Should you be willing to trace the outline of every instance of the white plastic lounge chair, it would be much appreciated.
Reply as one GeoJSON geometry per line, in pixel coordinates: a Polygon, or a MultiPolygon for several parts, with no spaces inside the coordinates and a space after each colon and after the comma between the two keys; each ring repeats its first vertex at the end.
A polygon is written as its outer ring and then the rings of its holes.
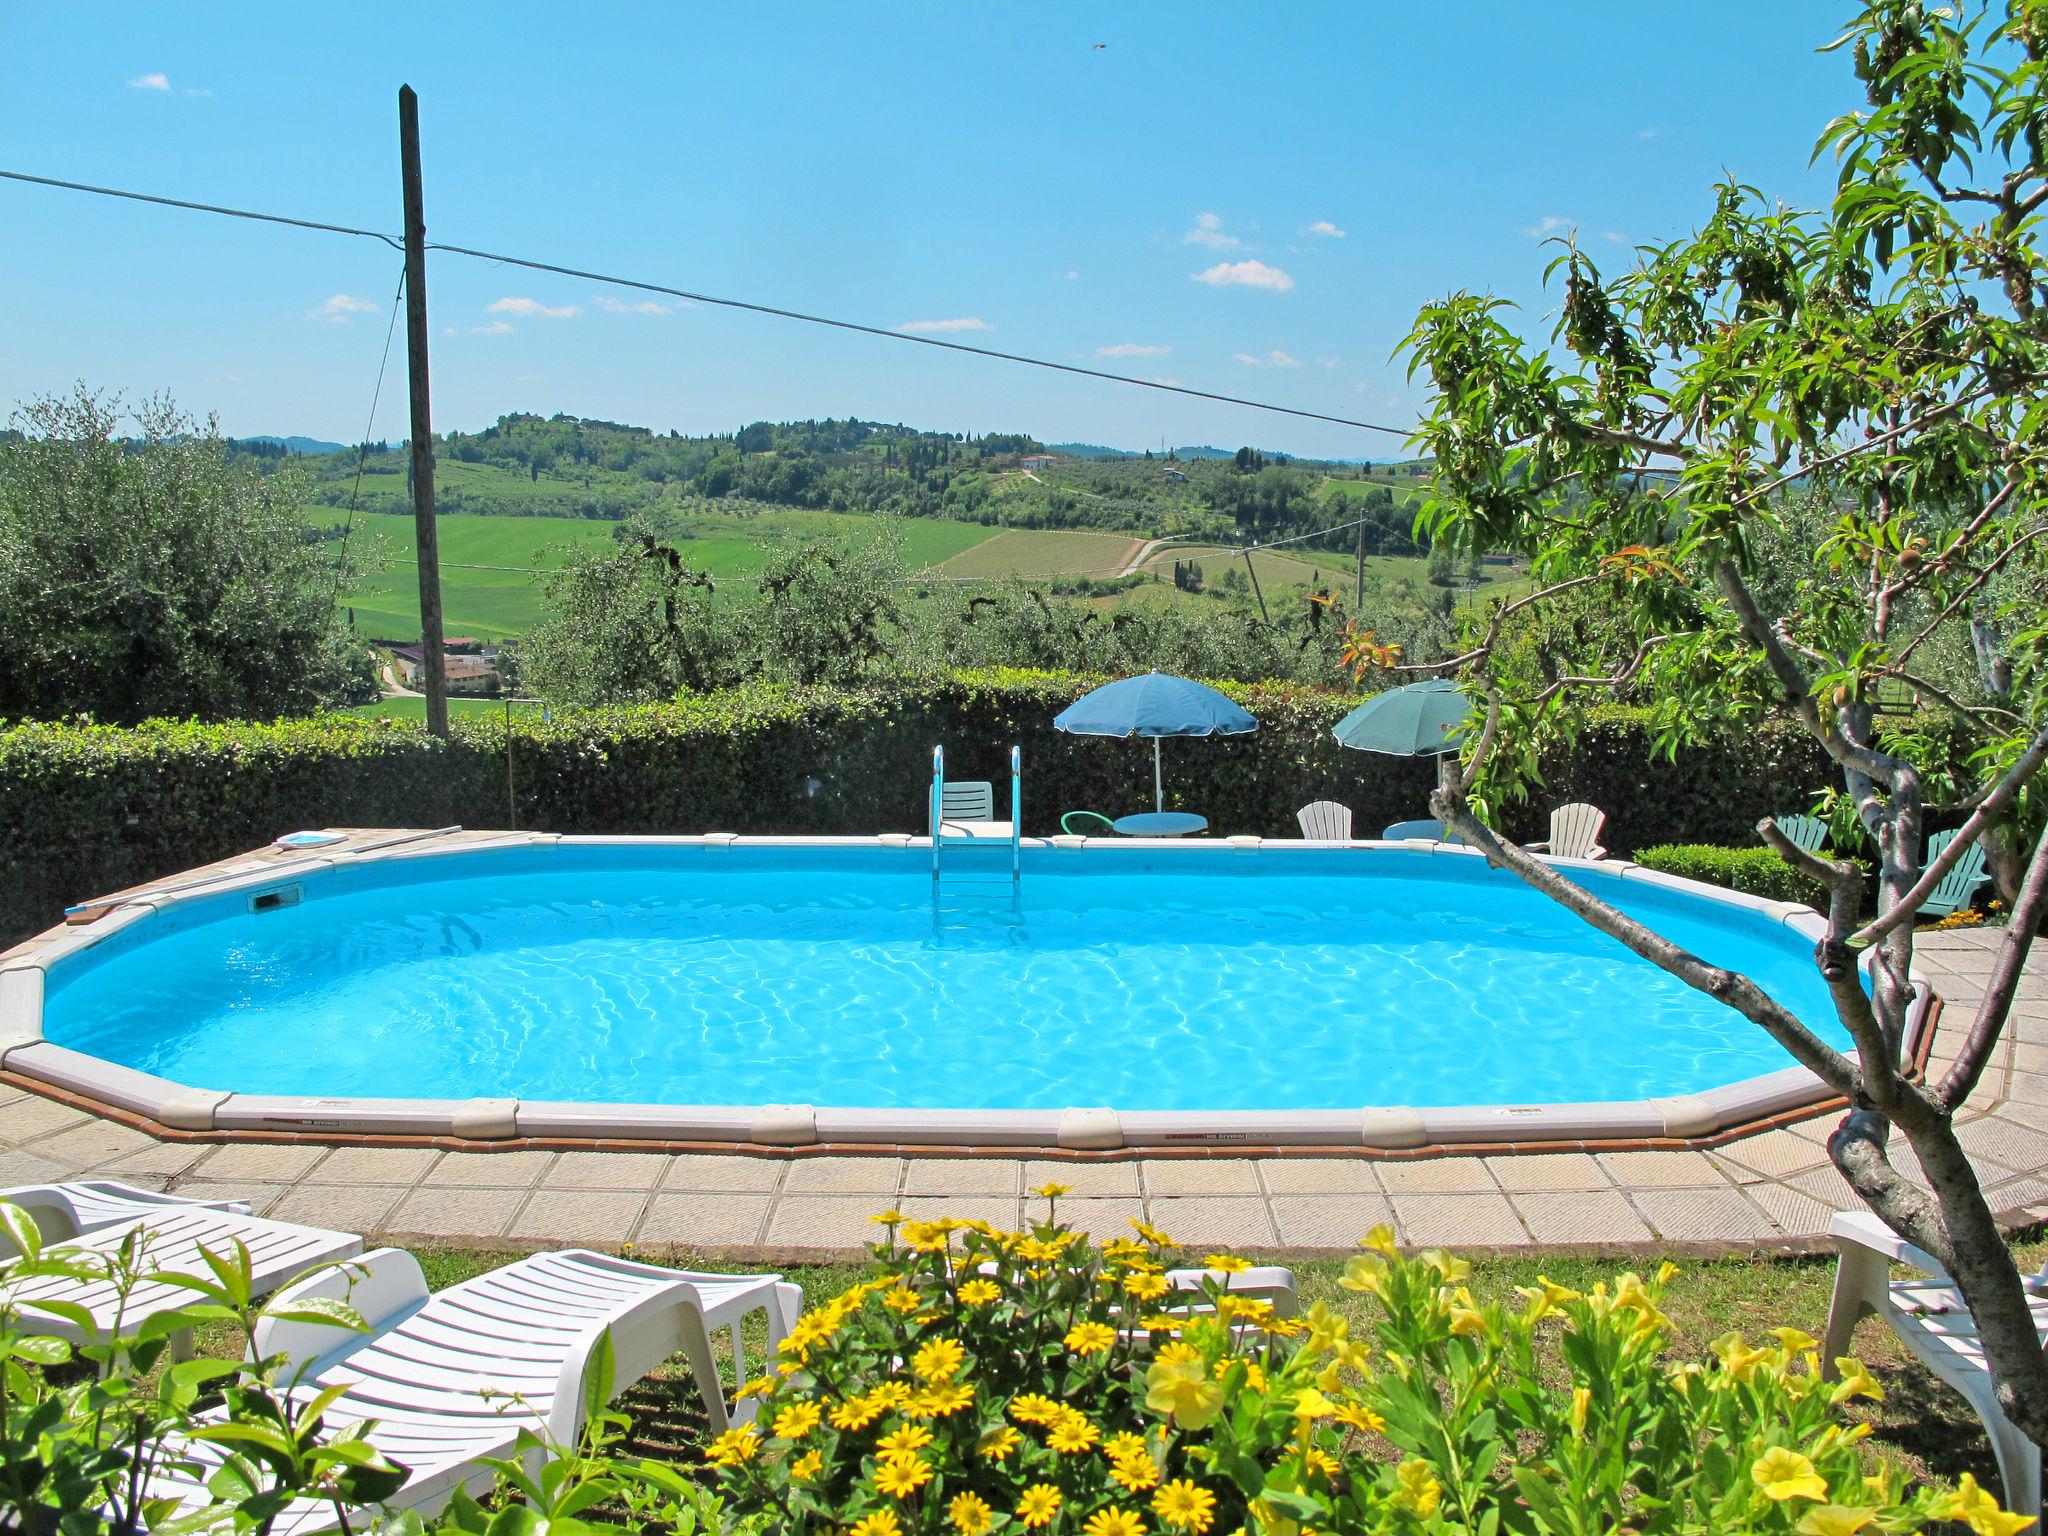
{"type": "Polygon", "coordinates": [[[939,835],[948,838],[993,839],[1009,841],[1013,828],[1008,820],[994,820],[994,786],[988,781],[947,781],[942,784],[939,835]]]}
{"type": "Polygon", "coordinates": [[[1304,838],[1309,840],[1350,841],[1352,833],[1353,815],[1349,807],[1338,802],[1319,800],[1301,808],[1296,815],[1304,838]]]}
{"type": "MultiPolygon", "coordinates": [[[[1957,1288],[1929,1254],[1900,1238],[1872,1213],[1836,1213],[1828,1228],[1841,1250],[1824,1343],[1825,1361],[1848,1355],[1855,1325],[1865,1315],[1877,1314],[1928,1369],[1967,1399],[1987,1429],[2003,1481],[2005,1507],[2018,1514],[2039,1510],[2042,1496],[2042,1460],[2039,1448],[2009,1422],[1997,1404],[1976,1328],[1957,1288]],[[1913,1267],[1927,1277],[1893,1283],[1889,1277],[1893,1261],[1913,1267]]],[[[2026,1281],[2036,1328],[2048,1345],[2048,1268],[2026,1281]]]]}
{"type": "MultiPolygon", "coordinates": [[[[249,1214],[248,1202],[229,1200],[201,1200],[148,1190],[109,1180],[92,1180],[55,1184],[24,1186],[0,1190],[0,1200],[23,1208],[35,1222],[45,1243],[71,1239],[115,1224],[167,1210],[203,1209],[249,1214]]],[[[0,1233],[0,1261],[15,1256],[13,1245],[4,1233],[0,1233]]]]}
{"type": "MultiPolygon", "coordinates": [[[[1978,887],[1987,880],[1983,848],[1981,841],[1971,844],[1948,874],[1918,909],[1918,916],[1927,919],[1941,918],[1969,905],[1978,887]]],[[[1937,858],[1955,839],[1957,832],[1953,830],[1933,834],[1927,842],[1923,867],[1937,858]]]]}
{"type": "Polygon", "coordinates": [[[1551,812],[1549,839],[1525,845],[1529,851],[1547,852],[1557,857],[1599,860],[1606,856],[1606,850],[1598,842],[1607,814],[1590,804],[1573,802],[1558,807],[1551,812]]]}
{"type": "MultiPolygon", "coordinates": [[[[539,1254],[430,1294],[417,1259],[401,1249],[383,1248],[366,1254],[344,1271],[329,1271],[284,1289],[272,1304],[281,1309],[308,1297],[346,1299],[371,1327],[368,1335],[329,1325],[264,1321],[252,1341],[258,1356],[284,1355],[307,1395],[339,1383],[347,1388],[325,1411],[326,1422],[338,1429],[374,1420],[368,1439],[411,1474],[388,1506],[432,1511],[462,1486],[486,1487],[494,1476],[478,1459],[509,1455],[522,1427],[566,1447],[580,1438],[584,1379],[601,1337],[611,1335],[616,1387],[631,1385],[677,1352],[686,1354],[715,1431],[731,1424],[712,1344],[716,1330],[730,1329],[736,1381],[750,1379],[739,1331],[748,1314],[765,1314],[770,1357],[801,1311],[802,1289],[778,1277],[690,1273],[577,1249],[539,1254]]],[[[280,1536],[334,1526],[333,1507],[308,1501],[294,1505],[273,1529],[280,1536]]],[[[164,1496],[193,1486],[173,1478],[159,1484],[164,1496]]],[[[751,1418],[751,1402],[734,1409],[740,1419],[751,1418]]]]}
{"type": "Polygon", "coordinates": [[[1384,827],[1380,838],[1385,841],[1400,841],[1418,839],[1440,842],[1457,842],[1455,835],[1448,835],[1443,823],[1438,820],[1425,818],[1402,821],[1384,827]]]}
{"type": "Polygon", "coordinates": [[[1775,823],[1797,848],[1810,853],[1818,853],[1826,846],[1830,833],[1829,823],[1807,814],[1774,816],[1775,823]]]}

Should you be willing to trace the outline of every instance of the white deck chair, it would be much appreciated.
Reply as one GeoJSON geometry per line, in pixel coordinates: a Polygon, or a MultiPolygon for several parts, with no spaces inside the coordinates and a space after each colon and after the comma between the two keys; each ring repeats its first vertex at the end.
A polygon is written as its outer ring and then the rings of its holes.
{"type": "MultiPolygon", "coordinates": [[[[416,1258],[389,1247],[366,1254],[345,1273],[329,1272],[283,1290],[271,1305],[282,1309],[307,1296],[346,1299],[372,1328],[367,1335],[327,1325],[266,1321],[258,1326],[253,1347],[259,1356],[283,1354],[308,1393],[342,1382],[347,1388],[324,1415],[337,1429],[372,1419],[369,1440],[411,1474],[389,1507],[437,1510],[460,1486],[487,1487],[494,1475],[478,1459],[508,1455],[522,1427],[571,1447],[582,1430],[582,1385],[600,1338],[610,1333],[618,1388],[635,1382],[676,1353],[686,1354],[715,1432],[731,1425],[712,1340],[717,1330],[730,1329],[736,1382],[750,1379],[739,1329],[753,1312],[765,1315],[767,1355],[771,1357],[802,1308],[802,1289],[777,1277],[684,1272],[578,1249],[539,1254],[430,1294],[416,1258]]],[[[305,1501],[292,1507],[273,1529],[280,1536],[331,1528],[336,1522],[332,1506],[305,1501]]],[[[170,1478],[158,1491],[190,1493],[192,1482],[170,1478]]],[[[197,1456],[210,1467],[220,1457],[201,1447],[197,1456]]],[[[750,1419],[752,1403],[742,1401],[734,1412],[750,1419]]]]}
{"type": "Polygon", "coordinates": [[[1349,807],[1337,802],[1320,800],[1298,809],[1297,818],[1304,838],[1310,840],[1349,841],[1352,835],[1353,815],[1349,807]]]}
{"type": "Polygon", "coordinates": [[[994,786],[988,781],[948,781],[942,783],[939,835],[948,838],[991,839],[1009,841],[1013,827],[1009,821],[994,819],[994,786]]]}
{"type": "MultiPolygon", "coordinates": [[[[2042,1494],[2041,1450],[2010,1422],[1997,1404],[1977,1331],[1957,1288],[1931,1256],[1900,1238],[1872,1213],[1836,1213],[1828,1230],[1839,1242],[1840,1255],[1824,1343],[1826,1362],[1848,1354],[1855,1323],[1871,1313],[1879,1316],[1926,1367],[1967,1399],[1987,1429],[2004,1486],[2004,1507],[2018,1514],[2040,1510],[2042,1494]],[[1919,1269],[1925,1278],[1894,1282],[1889,1279],[1893,1261],[1919,1269]]],[[[2048,1345],[2048,1266],[2026,1281],[2037,1330],[2048,1345]]]]}
{"type": "MultiPolygon", "coordinates": [[[[45,1243],[77,1237],[121,1222],[166,1211],[197,1209],[250,1214],[249,1203],[235,1200],[201,1200],[148,1190],[107,1179],[27,1186],[0,1190],[0,1200],[21,1207],[32,1217],[45,1243]]],[[[0,1261],[16,1256],[15,1249],[4,1233],[0,1233],[0,1261]]]]}
{"type": "Polygon", "coordinates": [[[1599,860],[1606,856],[1606,850],[1598,842],[1607,814],[1590,804],[1574,802],[1557,807],[1551,813],[1549,839],[1524,845],[1530,851],[1546,851],[1557,857],[1599,860]]]}

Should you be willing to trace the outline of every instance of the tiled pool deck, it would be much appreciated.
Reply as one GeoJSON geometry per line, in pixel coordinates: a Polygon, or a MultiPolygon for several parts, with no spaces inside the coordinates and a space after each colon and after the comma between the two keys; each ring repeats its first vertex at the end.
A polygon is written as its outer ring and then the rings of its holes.
{"type": "MultiPolygon", "coordinates": [[[[956,1214],[1011,1225],[1044,1206],[1023,1192],[1049,1178],[1072,1187],[1061,1214],[1095,1233],[1121,1232],[1139,1215],[1185,1244],[1302,1253],[1348,1251],[1373,1224],[1392,1221],[1408,1244],[1501,1250],[1811,1251],[1825,1247],[1828,1215],[1856,1202],[1829,1164],[1823,1141],[1839,1116],[1825,1114],[1704,1150],[1556,1151],[1407,1158],[1099,1155],[1040,1162],[1018,1157],[525,1150],[486,1152],[413,1147],[170,1140],[30,1091],[25,1083],[0,1077],[0,1188],[91,1174],[191,1195],[247,1199],[257,1212],[392,1239],[521,1248],[570,1244],[705,1253],[782,1262],[850,1255],[876,1232],[866,1218],[892,1206],[914,1215],[956,1214]]],[[[1999,1215],[2016,1225],[2048,1218],[2048,960],[2037,955],[2023,981],[2011,1026],[1967,1113],[1963,1135],[1999,1215]]],[[[1990,970],[1995,930],[1923,934],[1920,960],[1951,1010],[1929,1065],[1938,1074],[1990,970]]],[[[1914,1168],[1902,1141],[1893,1155],[1905,1172],[1914,1168]]]]}

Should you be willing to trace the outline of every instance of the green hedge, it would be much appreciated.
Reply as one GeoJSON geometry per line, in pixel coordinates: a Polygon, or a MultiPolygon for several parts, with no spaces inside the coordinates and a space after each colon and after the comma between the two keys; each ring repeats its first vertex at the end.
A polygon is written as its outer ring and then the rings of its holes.
{"type": "MultiPolygon", "coordinates": [[[[518,827],[593,833],[862,833],[923,830],[931,744],[945,743],[950,777],[1004,780],[1009,743],[1025,749],[1025,827],[1033,835],[1055,832],[1060,813],[1082,807],[1118,814],[1151,806],[1150,744],[1066,736],[1051,729],[1052,715],[1100,679],[1007,671],[853,690],[759,686],[664,705],[512,720],[509,795],[506,724],[497,716],[459,720],[445,743],[410,722],[341,716],[263,724],[150,723],[133,729],[33,723],[0,730],[0,934],[7,943],[56,920],[66,904],[248,849],[292,829],[321,825],[518,827]]],[[[1543,835],[1544,806],[1584,798],[1609,810],[1609,849],[1680,840],[1740,842],[1761,814],[1805,806],[1828,777],[1822,757],[1789,727],[1766,727],[1689,754],[1676,765],[1653,761],[1642,714],[1603,709],[1571,748],[1547,763],[1532,805],[1509,812],[1509,832],[1525,840],[1543,835]]],[[[1431,764],[1340,749],[1329,732],[1356,698],[1281,685],[1227,688],[1260,718],[1261,730],[1247,737],[1166,742],[1167,803],[1208,814],[1218,831],[1298,836],[1294,810],[1319,797],[1352,805],[1361,835],[1427,811],[1431,764]]]]}
{"type": "Polygon", "coordinates": [[[1694,844],[1675,844],[1637,849],[1634,860],[1648,868],[1714,884],[1768,899],[1799,902],[1825,911],[1828,895],[1821,883],[1790,867],[1769,847],[1729,847],[1694,844]]]}

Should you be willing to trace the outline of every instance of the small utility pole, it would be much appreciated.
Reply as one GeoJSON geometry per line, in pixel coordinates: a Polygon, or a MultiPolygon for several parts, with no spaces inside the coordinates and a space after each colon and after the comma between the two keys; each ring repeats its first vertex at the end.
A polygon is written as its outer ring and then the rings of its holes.
{"type": "Polygon", "coordinates": [[[1362,517],[1357,527],[1356,582],[1357,590],[1354,610],[1362,615],[1363,609],[1363,592],[1365,576],[1366,548],[1366,521],[1362,517]]]}
{"type": "Polygon", "coordinates": [[[1256,573],[1251,556],[1251,547],[1243,547],[1241,551],[1260,607],[1263,621],[1269,628],[1271,624],[1270,617],[1256,573]]]}
{"type": "Polygon", "coordinates": [[[401,86],[398,97],[402,171],[412,479],[420,602],[422,665],[428,731],[445,738],[449,731],[435,505],[434,460],[430,405],[424,225],[417,96],[409,86],[401,86]]]}

